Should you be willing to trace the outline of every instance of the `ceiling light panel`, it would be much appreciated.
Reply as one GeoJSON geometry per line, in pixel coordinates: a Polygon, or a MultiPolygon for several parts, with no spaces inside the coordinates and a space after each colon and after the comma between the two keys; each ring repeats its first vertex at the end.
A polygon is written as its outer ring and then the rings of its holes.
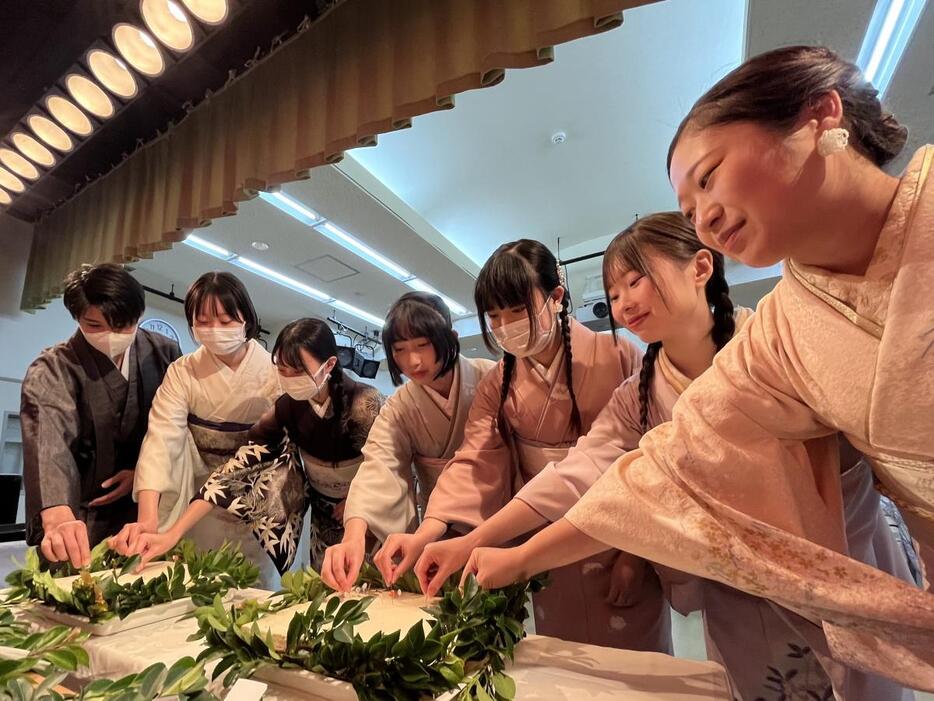
{"type": "Polygon", "coordinates": [[[7,205],[11,203],[12,199],[10,195],[4,190],[0,187],[0,205],[7,205]]]}
{"type": "Polygon", "coordinates": [[[93,49],[85,56],[90,71],[99,82],[113,94],[124,99],[129,99],[135,96],[139,90],[136,80],[131,72],[123,61],[109,52],[101,49],[93,49]]]}
{"type": "Polygon", "coordinates": [[[200,22],[211,25],[219,24],[226,20],[229,9],[229,3],[225,0],[182,0],[183,4],[193,16],[197,18],[200,22]]]}
{"type": "Polygon", "coordinates": [[[33,114],[26,120],[29,127],[42,141],[61,152],[68,152],[73,148],[74,143],[69,135],[60,127],[51,120],[41,115],[33,114]]]}
{"type": "Polygon", "coordinates": [[[15,174],[29,180],[36,180],[39,176],[39,171],[31,162],[18,153],[8,148],[0,148],[0,162],[15,174]]]}
{"type": "Polygon", "coordinates": [[[152,34],[167,47],[177,52],[184,52],[190,49],[194,43],[194,33],[186,15],[179,5],[172,0],[142,0],[140,4],[141,13],[145,24],[152,34]]]}
{"type": "Polygon", "coordinates": [[[87,77],[77,74],[70,74],[65,79],[65,85],[67,90],[77,103],[88,112],[102,119],[110,118],[115,112],[114,103],[102,88],[87,77]]]}
{"type": "Polygon", "coordinates": [[[34,162],[45,167],[50,167],[55,164],[56,159],[52,152],[35,139],[23,132],[16,132],[11,138],[14,145],[22,154],[34,162]]]}
{"type": "Polygon", "coordinates": [[[139,72],[148,77],[156,77],[165,70],[165,61],[154,39],[146,32],[130,24],[122,23],[115,26],[112,33],[113,42],[123,59],[139,72]]]}
{"type": "Polygon", "coordinates": [[[25,189],[25,184],[17,177],[4,168],[0,167],[0,186],[13,193],[22,193],[25,189]]]}
{"type": "Polygon", "coordinates": [[[73,103],[65,98],[58,95],[53,95],[46,99],[45,105],[50,114],[63,126],[75,134],[82,136],[88,136],[93,130],[93,126],[87,116],[73,103]]]}

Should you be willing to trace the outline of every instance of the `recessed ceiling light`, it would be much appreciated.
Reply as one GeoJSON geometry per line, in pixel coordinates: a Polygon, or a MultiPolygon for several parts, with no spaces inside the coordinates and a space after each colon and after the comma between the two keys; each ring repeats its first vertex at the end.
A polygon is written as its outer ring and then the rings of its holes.
{"type": "Polygon", "coordinates": [[[218,24],[223,22],[227,18],[228,10],[228,4],[227,0],[181,0],[188,10],[193,15],[200,21],[206,24],[218,24]]]}
{"type": "Polygon", "coordinates": [[[124,62],[109,52],[99,49],[94,49],[87,53],[88,66],[94,77],[112,93],[122,98],[128,99],[136,95],[138,89],[136,80],[124,62]]]}
{"type": "Polygon", "coordinates": [[[93,131],[93,127],[90,121],[84,113],[70,101],[58,95],[52,95],[46,101],[46,108],[58,122],[74,133],[83,136],[87,136],[93,131]]]}
{"type": "Polygon", "coordinates": [[[142,0],[140,4],[142,17],[146,25],[155,37],[165,45],[177,52],[183,52],[188,50],[194,45],[194,35],[190,24],[183,10],[172,0],[142,0]]]}
{"type": "Polygon", "coordinates": [[[8,168],[18,175],[30,180],[36,180],[39,176],[39,171],[31,162],[18,153],[8,148],[2,148],[0,151],[0,161],[8,168]]]}
{"type": "Polygon", "coordinates": [[[261,241],[253,241],[251,245],[255,249],[259,251],[267,251],[270,247],[268,243],[261,241]]]}
{"type": "Polygon", "coordinates": [[[54,165],[56,159],[52,152],[32,137],[23,132],[16,132],[11,138],[14,145],[23,155],[42,166],[47,167],[54,165]]]}
{"type": "Polygon", "coordinates": [[[165,63],[162,55],[155,42],[149,34],[130,24],[122,23],[115,26],[112,33],[114,44],[125,61],[141,73],[149,77],[155,77],[162,73],[165,67],[165,63]]]}
{"type": "Polygon", "coordinates": [[[22,193],[25,189],[25,185],[19,178],[0,166],[0,186],[2,186],[8,190],[15,193],[22,193]]]}
{"type": "Polygon", "coordinates": [[[70,74],[65,79],[65,86],[73,98],[87,111],[100,118],[105,119],[111,117],[115,111],[114,104],[101,87],[86,77],[78,74],[70,74]]]}
{"type": "Polygon", "coordinates": [[[10,195],[4,190],[0,187],[0,204],[7,205],[11,203],[12,199],[10,195]]]}
{"type": "Polygon", "coordinates": [[[30,129],[44,142],[62,152],[70,151],[73,147],[73,142],[71,138],[64,130],[49,119],[41,115],[35,114],[27,118],[27,123],[30,129]]]}
{"type": "Polygon", "coordinates": [[[926,4],[926,0],[877,0],[873,14],[868,25],[856,63],[863,71],[865,79],[875,86],[880,97],[885,94],[916,27],[926,4]]]}

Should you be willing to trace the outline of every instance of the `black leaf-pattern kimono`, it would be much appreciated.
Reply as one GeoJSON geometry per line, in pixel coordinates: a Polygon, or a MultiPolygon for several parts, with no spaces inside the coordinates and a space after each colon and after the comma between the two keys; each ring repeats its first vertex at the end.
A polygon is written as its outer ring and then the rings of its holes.
{"type": "Polygon", "coordinates": [[[238,450],[237,454],[208,478],[197,497],[222,508],[246,522],[281,574],[288,570],[295,558],[305,512],[310,508],[311,528],[311,564],[319,570],[325,549],[341,540],[343,533],[342,521],[334,516],[334,510],[346,497],[350,481],[362,461],[362,449],[384,398],[374,387],[351,380],[346,374],[343,378],[344,407],[340,417],[334,415],[332,405],[321,418],[309,402],[296,400],[287,395],[281,396],[274,405],[249,431],[249,442],[238,450]]]}

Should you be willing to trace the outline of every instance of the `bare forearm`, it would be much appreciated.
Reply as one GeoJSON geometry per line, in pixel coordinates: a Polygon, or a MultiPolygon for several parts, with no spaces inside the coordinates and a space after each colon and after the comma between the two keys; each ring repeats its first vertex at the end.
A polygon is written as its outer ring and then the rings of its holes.
{"type": "Polygon", "coordinates": [[[501,546],[518,537],[547,524],[546,520],[526,503],[518,499],[512,499],[509,503],[466,536],[474,547],[501,546]]]}
{"type": "Polygon", "coordinates": [[[211,511],[214,506],[208,502],[201,499],[195,499],[189,505],[186,510],[178,520],[166,531],[179,539],[184,536],[187,532],[211,511]]]}
{"type": "Polygon", "coordinates": [[[566,519],[561,519],[538,533],[517,549],[523,562],[524,576],[530,577],[541,572],[574,563],[610,549],[612,549],[602,542],[594,539],[579,530],[566,519]]]}
{"type": "Polygon", "coordinates": [[[437,541],[447,532],[448,524],[440,520],[428,517],[421,523],[416,531],[416,535],[420,536],[429,542],[437,541]]]}
{"type": "Polygon", "coordinates": [[[368,523],[362,518],[358,517],[354,517],[347,520],[344,524],[344,534],[341,541],[345,543],[352,542],[361,542],[365,540],[366,535],[368,528],[368,523]]]}
{"type": "Polygon", "coordinates": [[[160,498],[160,492],[153,490],[141,490],[138,494],[138,521],[143,523],[154,524],[158,523],[158,509],[160,498]]]}

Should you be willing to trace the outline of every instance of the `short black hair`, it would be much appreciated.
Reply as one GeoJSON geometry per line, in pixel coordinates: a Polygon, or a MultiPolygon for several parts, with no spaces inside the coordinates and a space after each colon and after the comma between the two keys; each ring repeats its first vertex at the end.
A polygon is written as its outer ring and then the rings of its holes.
{"type": "Polygon", "coordinates": [[[65,277],[63,303],[74,319],[79,320],[89,306],[97,306],[112,329],[123,329],[138,323],[145,310],[145,294],[142,286],[123,266],[109,263],[95,265],[85,264],[65,277]]]}
{"type": "Polygon", "coordinates": [[[210,299],[217,299],[226,313],[232,317],[245,322],[245,335],[247,339],[255,339],[259,337],[260,325],[253,303],[243,283],[234,275],[228,272],[213,271],[201,275],[192,285],[186,294],[184,303],[185,315],[190,330],[198,313],[210,299]]]}
{"type": "Polygon", "coordinates": [[[423,337],[428,339],[435,350],[437,358],[442,360],[442,366],[435,379],[439,378],[454,368],[460,353],[459,339],[453,328],[450,311],[439,295],[423,292],[411,292],[403,295],[394,303],[388,312],[382,333],[382,339],[392,382],[396,387],[402,384],[402,374],[393,357],[393,345],[400,341],[423,337]]]}

